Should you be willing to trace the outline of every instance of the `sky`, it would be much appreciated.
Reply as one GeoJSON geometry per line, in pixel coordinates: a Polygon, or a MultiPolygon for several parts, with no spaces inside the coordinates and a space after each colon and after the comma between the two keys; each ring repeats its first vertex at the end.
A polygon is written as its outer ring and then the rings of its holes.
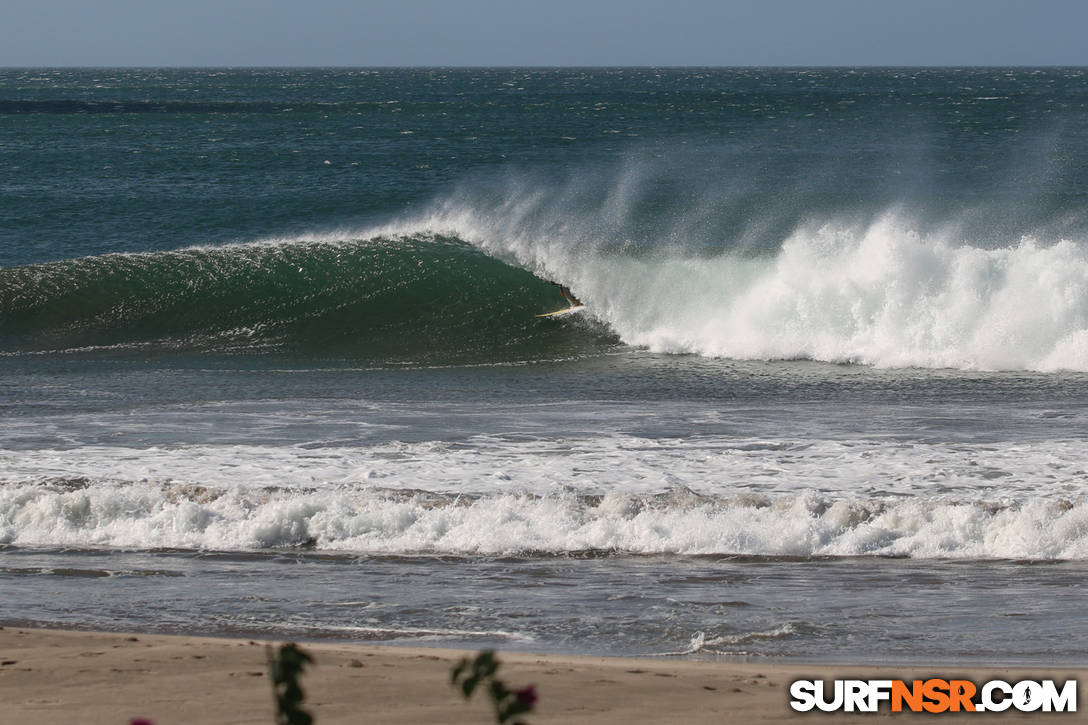
{"type": "Polygon", "coordinates": [[[641,66],[1088,65],[1088,0],[1,0],[0,5],[0,66],[641,66]]]}

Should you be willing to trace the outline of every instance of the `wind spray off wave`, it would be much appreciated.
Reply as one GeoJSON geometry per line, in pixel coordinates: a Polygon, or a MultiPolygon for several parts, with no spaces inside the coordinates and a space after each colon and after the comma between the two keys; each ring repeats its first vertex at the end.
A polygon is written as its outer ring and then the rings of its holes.
{"type": "Polygon", "coordinates": [[[1088,76],[1083,69],[614,69],[14,70],[0,72],[13,122],[0,127],[7,168],[0,211],[0,590],[10,624],[264,637],[428,639],[449,647],[523,646],[588,654],[718,653],[858,660],[1083,663],[1088,617],[1079,603],[1088,566],[1087,386],[1085,361],[1088,156],[1088,76]],[[586,310],[556,320],[535,317],[565,304],[553,282],[569,286],[586,310]],[[949,617],[949,601],[971,616],[949,617]]]}
{"type": "Polygon", "coordinates": [[[796,229],[775,250],[749,250],[722,243],[716,251],[678,239],[622,244],[614,230],[598,227],[587,232],[567,218],[565,228],[539,222],[540,210],[530,205],[520,210],[444,208],[399,224],[351,233],[134,255],[114,255],[0,270],[7,351],[80,349],[104,346],[257,353],[306,350],[310,355],[443,362],[483,362],[597,353],[611,346],[605,329],[541,324],[532,317],[562,302],[544,280],[557,280],[573,288],[595,317],[627,344],[659,352],[755,360],[804,359],[875,366],[1007,370],[1088,370],[1088,251],[1080,241],[1023,239],[1011,246],[974,246],[947,234],[914,232],[905,219],[890,214],[864,227],[832,222],[796,229]]]}
{"type": "Polygon", "coordinates": [[[754,259],[727,255],[709,259],[675,259],[659,262],[666,274],[636,268],[637,293],[609,279],[613,293],[604,313],[625,342],[658,351],[747,359],[806,359],[880,366],[1008,370],[1088,370],[1088,254],[1083,246],[1064,240],[1046,247],[1030,239],[1008,248],[983,249],[938,238],[924,238],[889,220],[861,230],[830,227],[795,232],[773,258],[754,259]]]}
{"type": "Polygon", "coordinates": [[[464,239],[493,256],[571,286],[592,312],[626,343],[658,352],[757,360],[806,359],[877,366],[998,370],[1088,370],[1088,247],[1079,239],[1021,238],[1005,245],[997,238],[971,244],[949,228],[923,233],[903,214],[889,212],[863,224],[832,219],[800,225],[778,243],[773,238],[754,245],[751,232],[734,239],[697,238],[686,220],[652,238],[638,237],[628,209],[605,203],[589,214],[564,207],[548,196],[523,192],[491,206],[447,202],[431,214],[397,229],[402,233],[422,228],[464,239]]]}

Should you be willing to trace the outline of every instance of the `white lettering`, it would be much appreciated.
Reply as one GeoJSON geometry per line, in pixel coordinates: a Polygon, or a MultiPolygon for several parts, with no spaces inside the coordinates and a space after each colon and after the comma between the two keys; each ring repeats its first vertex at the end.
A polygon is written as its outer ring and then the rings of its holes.
{"type": "MultiPolygon", "coordinates": [[[[878,712],[883,702],[892,702],[894,686],[906,681],[884,680],[852,680],[830,680],[832,686],[828,692],[828,680],[797,680],[790,684],[790,707],[797,712],[808,712],[815,709],[825,712],[878,712]]],[[[1013,708],[1022,712],[1077,712],[1078,680],[1066,680],[1059,687],[1054,680],[1024,680],[1013,683],[1001,680],[993,680],[983,683],[973,701],[975,712],[1002,712],[1013,708]]],[[[962,696],[973,687],[964,681],[955,680],[949,689],[951,709],[960,709],[969,705],[962,696]]],[[[940,680],[928,680],[925,686],[948,687],[940,680]]],[[[896,698],[897,707],[902,704],[904,695],[896,698]]]]}
{"type": "Polygon", "coordinates": [[[797,680],[792,683],[790,687],[790,694],[792,698],[790,704],[793,710],[800,712],[806,712],[811,710],[816,704],[816,685],[812,681],[804,680],[797,680]]]}
{"type": "Polygon", "coordinates": [[[869,680],[870,689],[868,700],[868,712],[875,712],[879,710],[881,701],[890,701],[892,684],[892,680],[869,680]]]}
{"type": "Polygon", "coordinates": [[[1007,682],[999,680],[993,680],[986,683],[981,690],[982,707],[976,710],[1001,712],[1006,710],[1013,704],[1011,697],[1013,690],[1012,686],[1007,682]],[[994,699],[994,691],[998,691],[1002,693],[1002,699],[994,699]]]}
{"type": "Polygon", "coordinates": [[[1017,683],[1013,688],[1012,698],[1014,706],[1022,712],[1031,712],[1039,709],[1042,705],[1042,687],[1036,682],[1025,680],[1017,683]]]}
{"type": "Polygon", "coordinates": [[[868,687],[866,682],[861,680],[847,680],[844,684],[844,703],[846,712],[852,712],[856,711],[865,712],[869,711],[867,704],[868,699],[867,695],[868,687]]]}
{"type": "Polygon", "coordinates": [[[1044,680],[1042,684],[1044,703],[1043,711],[1072,712],[1077,711],[1077,680],[1069,680],[1064,683],[1059,693],[1053,680],[1044,680]]]}
{"type": "Polygon", "coordinates": [[[844,682],[840,680],[835,680],[833,689],[834,697],[830,702],[826,698],[826,690],[824,680],[816,680],[819,690],[816,705],[821,711],[828,712],[834,712],[842,707],[844,700],[844,682]]]}

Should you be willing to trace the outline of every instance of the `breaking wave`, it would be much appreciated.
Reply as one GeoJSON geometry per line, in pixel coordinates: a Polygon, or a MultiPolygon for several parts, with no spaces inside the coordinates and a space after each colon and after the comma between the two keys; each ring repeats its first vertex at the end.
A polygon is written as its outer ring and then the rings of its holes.
{"type": "Polygon", "coordinates": [[[238,550],[301,547],[372,554],[536,555],[639,554],[794,556],[900,556],[925,558],[1088,559],[1088,502],[1078,441],[1045,441],[1008,450],[960,443],[889,446],[879,442],[708,440],[649,440],[622,436],[587,440],[506,441],[485,436],[457,444],[396,442],[368,449],[299,447],[219,446],[136,449],[105,446],[59,450],[13,451],[3,454],[4,480],[0,482],[0,544],[23,546],[74,546],[238,550]]]}
{"type": "Polygon", "coordinates": [[[1010,244],[972,244],[948,230],[917,231],[902,214],[890,213],[860,222],[830,221],[801,224],[778,243],[751,243],[752,232],[710,246],[696,237],[689,221],[640,233],[630,200],[618,189],[587,213],[564,214],[565,197],[516,191],[488,204],[454,196],[413,219],[369,230],[139,254],[116,254],[0,269],[0,347],[7,353],[126,349],[260,354],[272,352],[393,362],[491,362],[598,354],[620,343],[657,352],[759,360],[804,359],[878,366],[991,370],[1088,371],[1088,248],[1078,240],[1022,238],[1010,244]],[[534,317],[565,304],[550,280],[568,285],[588,306],[588,316],[559,323],[534,317]]]}
{"type": "Polygon", "coordinates": [[[902,556],[925,558],[1085,559],[1088,555],[1088,505],[1083,501],[1030,500],[1017,504],[931,499],[834,498],[815,494],[705,498],[619,494],[599,496],[500,494],[478,496],[381,490],[333,491],[254,491],[96,482],[92,487],[24,484],[0,488],[0,542],[8,545],[239,550],[302,547],[373,554],[446,554],[463,555],[620,553],[625,554],[740,555],[783,557],[838,556],[902,556]]]}

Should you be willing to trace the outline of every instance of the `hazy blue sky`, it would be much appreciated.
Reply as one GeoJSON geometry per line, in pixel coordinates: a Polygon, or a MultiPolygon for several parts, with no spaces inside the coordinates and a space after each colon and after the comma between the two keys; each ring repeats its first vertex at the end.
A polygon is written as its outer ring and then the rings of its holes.
{"type": "Polygon", "coordinates": [[[1088,0],[354,0],[0,0],[0,66],[82,65],[280,65],[1082,65],[1088,65],[1088,0]]]}

